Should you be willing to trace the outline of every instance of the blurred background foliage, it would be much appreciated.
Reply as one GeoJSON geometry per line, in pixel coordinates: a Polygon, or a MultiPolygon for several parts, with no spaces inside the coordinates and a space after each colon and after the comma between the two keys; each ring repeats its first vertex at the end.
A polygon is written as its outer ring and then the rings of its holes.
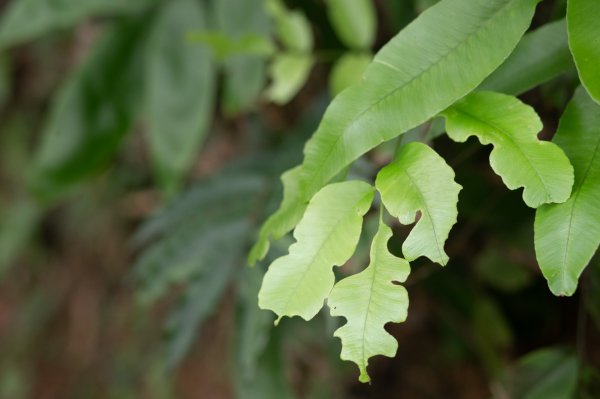
{"type": "MultiPolygon", "coordinates": [[[[522,204],[519,193],[507,191],[487,165],[488,150],[471,141],[459,146],[440,136],[433,144],[455,170],[462,187],[459,222],[447,243],[452,262],[444,269],[418,261],[407,284],[411,300],[407,323],[388,327],[400,343],[395,359],[377,359],[372,366],[373,385],[358,384],[353,366],[339,360],[339,341],[330,337],[337,324],[324,316],[311,323],[287,319],[274,329],[272,314],[257,309],[257,294],[267,261],[250,270],[244,259],[260,225],[281,199],[280,173],[300,162],[303,143],[312,134],[330,98],[358,79],[375,50],[436,0],[212,0],[0,0],[0,398],[75,398],[79,399],[174,398],[496,398],[600,398],[600,260],[595,258],[574,298],[555,298],[539,273],[533,251],[532,210],[522,204]]],[[[522,95],[544,117],[544,138],[550,138],[562,108],[574,90],[575,75],[557,29],[556,52],[545,63],[553,65],[552,80],[522,95]]],[[[390,159],[395,142],[376,149],[353,167],[349,174],[369,178],[390,159]]],[[[534,27],[564,17],[564,1],[547,1],[539,7],[534,27]]],[[[443,128],[437,122],[402,137],[430,142],[443,128]]],[[[363,268],[369,254],[366,241],[341,274],[363,268]]],[[[272,256],[283,253],[290,238],[275,245],[272,256]]],[[[365,232],[375,230],[375,216],[366,223],[365,232]]],[[[489,85],[502,84],[502,70],[489,85]]],[[[407,231],[397,225],[395,236],[404,237],[407,231]]],[[[532,48],[539,44],[533,36],[528,39],[532,48]]]]}

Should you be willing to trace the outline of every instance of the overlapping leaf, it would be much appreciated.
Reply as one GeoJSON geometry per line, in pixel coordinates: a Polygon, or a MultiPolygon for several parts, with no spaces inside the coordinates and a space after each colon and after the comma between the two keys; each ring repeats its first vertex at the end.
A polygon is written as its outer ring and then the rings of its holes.
{"type": "Polygon", "coordinates": [[[342,340],[342,359],[352,361],[358,365],[360,372],[359,380],[366,383],[370,380],[367,369],[369,359],[377,355],[394,356],[397,349],[397,341],[383,328],[387,322],[401,322],[406,319],[408,307],[408,294],[404,287],[394,284],[404,282],[410,272],[410,267],[407,261],[396,257],[389,252],[387,245],[392,235],[391,229],[380,220],[379,229],[373,240],[370,255],[370,264],[364,271],[344,279],[336,284],[329,295],[328,303],[332,316],[344,316],[348,322],[333,334],[342,340]]]}
{"type": "Polygon", "coordinates": [[[357,181],[347,181],[326,186],[313,197],[304,216],[293,233],[297,242],[291,246],[289,254],[274,261],[265,275],[259,295],[259,306],[263,309],[270,309],[280,317],[297,315],[308,320],[316,315],[334,284],[334,275],[331,267],[344,264],[352,255],[358,242],[362,226],[363,215],[369,210],[374,194],[374,189],[366,183],[357,181]]]}
{"type": "Polygon", "coordinates": [[[477,87],[512,51],[530,23],[537,0],[443,0],[422,14],[381,49],[365,73],[364,81],[336,97],[327,110],[317,131],[306,146],[301,187],[305,197],[309,198],[347,165],[375,146],[423,123],[477,87]]]}
{"type": "Polygon", "coordinates": [[[561,119],[554,141],[566,152],[572,163],[575,171],[575,181],[572,194],[569,200],[562,204],[553,204],[540,207],[536,213],[535,228],[535,240],[536,254],[539,264],[552,292],[556,295],[571,295],[576,291],[578,279],[596,251],[600,241],[600,105],[594,102],[584,90],[579,88],[561,119]]]}
{"type": "Polygon", "coordinates": [[[173,192],[182,176],[191,165],[207,132],[212,115],[216,76],[216,69],[209,50],[205,47],[185,40],[186,33],[206,27],[205,16],[206,12],[196,0],[173,0],[166,3],[159,14],[153,28],[152,38],[149,42],[146,81],[148,96],[147,100],[149,124],[150,147],[160,182],[168,192],[173,192]]]}
{"type": "Polygon", "coordinates": [[[566,20],[562,19],[545,25],[530,33],[526,34],[506,61],[482,83],[478,89],[502,92],[507,94],[518,95],[567,71],[574,67],[573,61],[568,44],[566,20]]]}
{"type": "Polygon", "coordinates": [[[391,215],[397,217],[402,224],[410,224],[415,222],[417,212],[421,213],[419,220],[405,241],[402,248],[404,256],[407,260],[411,261],[421,256],[426,256],[431,260],[444,266],[448,262],[448,257],[444,250],[444,244],[452,227],[456,223],[458,194],[462,187],[454,181],[454,172],[438,154],[425,144],[414,142],[401,147],[394,161],[380,171],[376,180],[376,186],[381,195],[382,202],[391,215]]]}
{"type": "Polygon", "coordinates": [[[569,37],[569,45],[577,67],[582,84],[587,90],[590,95],[596,102],[600,103],[600,68],[597,66],[600,65],[600,24],[597,22],[600,15],[600,2],[596,0],[569,0],[567,4],[567,17],[569,37]]]}
{"type": "Polygon", "coordinates": [[[448,135],[455,141],[464,142],[471,136],[477,136],[482,144],[492,144],[494,148],[490,156],[490,163],[495,172],[501,176],[506,186],[510,189],[524,187],[523,198],[528,206],[535,208],[545,203],[560,203],[566,201],[569,197],[573,183],[573,169],[563,151],[553,143],[541,141],[537,138],[537,134],[542,128],[541,121],[533,109],[511,96],[489,92],[474,92],[442,113],[447,119],[446,127],[448,135]]]}

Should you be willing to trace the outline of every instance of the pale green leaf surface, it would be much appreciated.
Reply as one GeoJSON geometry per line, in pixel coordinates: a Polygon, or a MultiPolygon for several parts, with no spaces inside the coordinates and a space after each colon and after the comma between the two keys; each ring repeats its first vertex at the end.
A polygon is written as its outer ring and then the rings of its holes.
{"type": "Polygon", "coordinates": [[[329,18],[338,36],[343,43],[350,48],[367,49],[371,47],[375,39],[376,29],[376,15],[373,0],[326,0],[329,18]]]}
{"type": "Polygon", "coordinates": [[[478,89],[502,92],[507,94],[518,95],[567,71],[574,67],[568,43],[566,20],[562,19],[545,25],[538,29],[524,36],[508,59],[484,81],[478,89]]]}
{"type": "Polygon", "coordinates": [[[444,265],[448,262],[448,257],[444,250],[444,244],[452,227],[457,221],[457,210],[458,196],[461,186],[454,181],[455,174],[451,167],[432,149],[425,144],[414,142],[401,147],[395,159],[378,173],[376,180],[376,188],[380,192],[382,201],[388,211],[392,216],[397,217],[402,224],[410,224],[415,222],[417,212],[421,212],[421,216],[402,246],[403,254],[406,259],[411,261],[421,256],[425,256],[434,262],[444,265]]]}
{"type": "Polygon", "coordinates": [[[103,15],[135,11],[157,0],[30,0],[17,0],[11,1],[0,22],[0,48],[22,43],[40,36],[52,30],[69,28],[86,18],[96,15],[103,15]]]}
{"type": "Polygon", "coordinates": [[[538,140],[537,133],[543,128],[542,123],[534,109],[512,96],[490,92],[474,92],[442,113],[446,118],[446,129],[449,136],[455,141],[464,142],[471,136],[476,136],[482,144],[492,144],[494,148],[490,156],[490,163],[494,171],[501,176],[506,186],[511,190],[524,187],[523,198],[528,206],[535,208],[545,203],[563,203],[569,198],[573,182],[573,169],[567,157],[559,147],[552,143],[538,140]]]}
{"type": "Polygon", "coordinates": [[[259,306],[263,309],[270,309],[280,317],[297,315],[308,321],[318,313],[334,284],[334,274],[331,267],[343,265],[352,255],[359,240],[364,214],[369,210],[374,194],[374,188],[366,183],[358,181],[347,181],[326,186],[313,197],[303,217],[294,232],[295,243],[291,246],[288,255],[279,258],[271,264],[265,276],[259,295],[259,306]]]}
{"type": "Polygon", "coordinates": [[[171,0],[165,4],[155,21],[147,55],[146,79],[150,150],[160,182],[167,192],[172,193],[193,162],[208,132],[214,104],[216,69],[208,48],[185,40],[186,32],[205,28],[205,11],[196,0],[171,0]]]}
{"type": "Polygon", "coordinates": [[[540,207],[536,213],[535,226],[535,245],[538,262],[552,292],[556,295],[572,295],[576,290],[579,277],[592,258],[600,242],[600,105],[596,104],[581,87],[562,116],[554,142],[564,150],[571,161],[575,171],[575,181],[572,194],[569,200],[562,204],[551,204],[540,207]]]}
{"type": "Polygon", "coordinates": [[[219,31],[196,31],[194,32],[188,32],[186,36],[188,41],[195,43],[200,43],[205,45],[210,49],[217,60],[221,61],[231,56],[238,55],[249,55],[268,56],[272,55],[275,51],[274,45],[268,38],[254,34],[249,34],[239,38],[234,39],[219,31]]]}
{"type": "Polygon", "coordinates": [[[370,382],[367,370],[368,362],[371,357],[378,355],[394,357],[398,344],[394,337],[387,332],[384,327],[387,322],[401,323],[407,318],[408,302],[408,295],[405,288],[396,284],[405,281],[410,272],[410,266],[406,260],[396,257],[389,252],[387,245],[392,235],[391,229],[380,220],[379,230],[373,239],[370,255],[370,264],[364,271],[343,279],[334,286],[328,298],[328,304],[332,316],[344,316],[348,322],[333,334],[342,340],[341,358],[356,363],[360,369],[360,382],[370,382]]]}
{"type": "Polygon", "coordinates": [[[306,146],[301,187],[303,196],[309,198],[354,160],[379,144],[423,123],[473,90],[496,68],[501,64],[514,48],[530,23],[538,0],[443,0],[422,14],[379,51],[371,65],[367,68],[363,82],[348,89],[336,97],[328,108],[318,129],[306,146]]]}
{"type": "Polygon", "coordinates": [[[267,10],[273,16],[275,23],[275,29],[277,36],[285,49],[293,52],[306,53],[312,50],[314,43],[313,35],[310,23],[304,14],[299,11],[286,9],[283,3],[279,0],[267,0],[267,10]]]}
{"type": "Polygon", "coordinates": [[[599,21],[600,15],[600,1],[596,0],[569,0],[567,4],[567,21],[568,27],[569,45],[575,61],[579,74],[582,83],[590,95],[596,102],[600,103],[600,25],[599,21]]]}
{"type": "Polygon", "coordinates": [[[257,241],[252,248],[248,257],[248,264],[253,265],[259,260],[263,259],[269,250],[270,244],[270,239],[276,240],[281,238],[295,227],[302,218],[307,207],[307,203],[301,201],[299,189],[298,185],[300,172],[300,167],[296,167],[283,174],[281,178],[284,190],[282,203],[278,210],[270,216],[260,229],[259,236],[257,241]]]}
{"type": "Polygon", "coordinates": [[[372,59],[372,55],[365,53],[346,53],[335,63],[332,69],[329,82],[331,95],[334,97],[347,88],[360,82],[367,67],[370,63],[372,59]]]}
{"type": "Polygon", "coordinates": [[[276,55],[270,68],[270,75],[272,80],[271,85],[267,88],[266,95],[269,100],[277,104],[284,104],[290,101],[298,92],[302,88],[308,77],[314,62],[311,55],[295,54],[283,54],[276,55]]]}

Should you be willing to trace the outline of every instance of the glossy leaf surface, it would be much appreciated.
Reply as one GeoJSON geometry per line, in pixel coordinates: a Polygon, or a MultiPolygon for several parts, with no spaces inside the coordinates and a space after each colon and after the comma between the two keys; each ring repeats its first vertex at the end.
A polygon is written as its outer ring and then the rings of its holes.
{"type": "Polygon", "coordinates": [[[391,229],[380,220],[379,229],[373,240],[370,253],[370,264],[365,270],[355,275],[345,278],[336,284],[329,295],[328,304],[332,316],[344,316],[348,322],[333,334],[342,340],[342,359],[352,361],[358,365],[360,372],[359,381],[364,382],[370,381],[367,369],[369,359],[375,355],[395,356],[398,344],[394,337],[387,332],[384,327],[389,322],[401,323],[407,318],[408,302],[408,295],[405,288],[396,284],[405,281],[411,271],[408,262],[391,254],[388,249],[388,242],[392,235],[391,229]]]}
{"type": "Polygon", "coordinates": [[[569,0],[567,4],[567,17],[569,37],[569,45],[577,67],[582,84],[587,90],[590,95],[596,102],[600,103],[600,23],[598,22],[600,14],[600,2],[596,0],[569,0]]]}
{"type": "Polygon", "coordinates": [[[421,256],[425,256],[434,262],[444,265],[448,262],[448,257],[444,250],[444,244],[452,227],[456,223],[458,196],[461,186],[454,181],[455,173],[436,152],[425,144],[414,142],[401,147],[394,161],[380,171],[376,180],[376,186],[381,195],[382,201],[388,211],[392,216],[397,217],[402,224],[410,224],[416,221],[417,212],[421,213],[417,223],[405,241],[402,247],[404,256],[407,260],[411,261],[421,256]]]}
{"type": "Polygon", "coordinates": [[[528,206],[535,208],[545,203],[558,203],[566,201],[570,195],[573,182],[573,169],[563,151],[555,144],[539,140],[536,135],[543,127],[540,119],[533,109],[514,97],[502,94],[489,92],[474,92],[442,113],[447,119],[446,127],[448,135],[455,141],[464,142],[471,136],[476,136],[482,144],[492,144],[494,148],[490,156],[490,163],[494,171],[501,176],[506,186],[511,190],[524,187],[523,198],[528,206]]]}
{"type": "Polygon", "coordinates": [[[541,269],[549,284],[551,291],[556,295],[571,295],[576,291],[578,279],[596,251],[600,242],[600,105],[594,102],[584,90],[580,88],[567,108],[560,122],[554,142],[564,150],[572,162],[575,172],[575,181],[572,194],[568,201],[562,204],[553,204],[540,207],[536,213],[535,228],[535,239],[536,255],[541,269]]]}
{"type": "Polygon", "coordinates": [[[357,245],[362,227],[363,217],[370,207],[374,194],[374,188],[364,182],[354,181],[347,181],[326,186],[312,199],[303,217],[294,232],[295,243],[291,246],[288,255],[279,258],[271,264],[265,276],[259,295],[259,306],[263,309],[270,309],[279,316],[278,321],[284,316],[299,316],[307,320],[315,316],[322,306],[334,284],[334,274],[331,267],[343,265],[352,255],[357,245]]]}
{"type": "Polygon", "coordinates": [[[302,169],[301,189],[304,197],[309,198],[354,160],[379,144],[423,123],[477,87],[512,51],[530,23],[537,0],[443,0],[423,13],[380,50],[368,68],[363,82],[348,89],[335,98],[327,110],[317,131],[305,147],[305,157],[302,169]]]}

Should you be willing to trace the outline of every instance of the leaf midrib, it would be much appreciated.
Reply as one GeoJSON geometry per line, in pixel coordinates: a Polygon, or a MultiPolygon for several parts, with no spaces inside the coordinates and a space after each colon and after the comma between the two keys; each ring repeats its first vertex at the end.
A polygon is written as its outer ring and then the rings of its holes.
{"type": "MultiPolygon", "coordinates": [[[[469,43],[473,38],[478,36],[485,28],[490,23],[496,19],[498,15],[504,11],[515,2],[520,0],[513,0],[504,4],[487,19],[479,24],[472,33],[467,35],[463,41],[459,41],[456,45],[450,48],[446,53],[441,55],[435,62],[432,62],[418,74],[398,87],[395,88],[352,118],[345,126],[342,130],[342,134],[339,135],[329,149],[324,159],[329,159],[334,150],[338,145],[344,134],[359,118],[383,101],[397,92],[410,86],[417,81],[428,75],[429,71],[444,61],[459,48],[469,43]]],[[[312,174],[312,177],[306,181],[304,187],[311,187],[319,174],[312,174]]],[[[376,58],[372,61],[387,66],[376,58]]],[[[440,111],[435,111],[433,115],[440,111]]],[[[363,84],[369,83],[365,81],[363,84]]]]}

